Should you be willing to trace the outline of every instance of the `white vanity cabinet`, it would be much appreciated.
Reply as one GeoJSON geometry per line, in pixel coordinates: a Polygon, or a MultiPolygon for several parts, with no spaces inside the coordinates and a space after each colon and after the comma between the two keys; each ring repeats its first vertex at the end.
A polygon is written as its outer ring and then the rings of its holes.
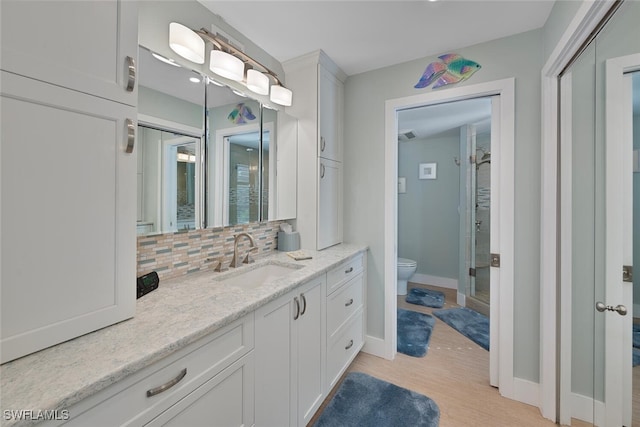
{"type": "Polygon", "coordinates": [[[298,150],[298,186],[296,227],[301,236],[301,247],[320,250],[342,242],[342,172],[344,83],[346,76],[323,51],[318,51],[283,63],[286,75],[286,84],[296,94],[292,106],[287,109],[288,113],[299,119],[298,150]]]}
{"type": "Polygon", "coordinates": [[[364,321],[365,261],[364,255],[360,254],[336,267],[327,273],[326,334],[327,347],[326,354],[326,395],[330,392],[362,347],[364,343],[364,321]]]}
{"type": "Polygon", "coordinates": [[[271,427],[306,426],[322,402],[325,395],[323,393],[325,345],[324,339],[325,305],[325,274],[300,286],[293,291],[267,304],[256,311],[256,332],[255,355],[258,364],[255,375],[255,416],[256,426],[271,427]]]}
{"type": "Polygon", "coordinates": [[[123,1],[86,2],[20,1],[0,1],[1,33],[1,178],[2,215],[0,229],[2,235],[1,284],[1,364],[8,361],[134,316],[136,296],[136,160],[134,151],[137,92],[128,82],[128,57],[137,58],[137,2],[123,1]]]}
{"type": "Polygon", "coordinates": [[[232,323],[155,364],[150,366],[69,408],[70,419],[64,427],[87,426],[198,426],[203,425],[226,426],[253,426],[254,354],[254,318],[251,314],[232,323]]]}

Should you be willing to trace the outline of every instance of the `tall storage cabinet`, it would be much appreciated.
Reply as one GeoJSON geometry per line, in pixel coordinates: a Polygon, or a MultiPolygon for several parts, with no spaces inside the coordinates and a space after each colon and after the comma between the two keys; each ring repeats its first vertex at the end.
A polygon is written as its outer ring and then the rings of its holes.
{"type": "Polygon", "coordinates": [[[320,250],[342,242],[342,175],[344,83],[346,76],[323,51],[318,51],[283,63],[286,75],[287,86],[293,90],[295,99],[288,112],[299,119],[298,157],[298,211],[296,226],[301,236],[301,246],[305,248],[320,250]]]}
{"type": "Polygon", "coordinates": [[[83,2],[26,2],[9,0],[0,2],[1,28],[1,185],[2,213],[0,225],[1,242],[1,363],[132,317],[135,309],[136,211],[136,160],[134,151],[137,92],[135,81],[135,63],[137,56],[137,7],[135,2],[125,1],[83,2]]]}

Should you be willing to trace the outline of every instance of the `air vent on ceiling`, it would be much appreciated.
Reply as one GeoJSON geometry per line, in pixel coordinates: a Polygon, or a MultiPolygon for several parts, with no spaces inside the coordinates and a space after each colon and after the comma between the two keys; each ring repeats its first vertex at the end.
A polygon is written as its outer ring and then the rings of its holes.
{"type": "Polygon", "coordinates": [[[406,131],[400,131],[398,135],[398,139],[403,141],[410,140],[416,138],[416,135],[413,130],[408,130],[406,131]]]}

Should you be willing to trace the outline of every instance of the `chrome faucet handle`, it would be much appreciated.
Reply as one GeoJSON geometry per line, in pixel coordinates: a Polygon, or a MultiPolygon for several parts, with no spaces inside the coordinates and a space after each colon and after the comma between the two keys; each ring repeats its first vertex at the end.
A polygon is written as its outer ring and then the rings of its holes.
{"type": "Polygon", "coordinates": [[[259,248],[256,246],[250,248],[246,256],[243,261],[244,264],[250,264],[255,262],[255,260],[250,256],[251,252],[257,251],[259,248]]]}

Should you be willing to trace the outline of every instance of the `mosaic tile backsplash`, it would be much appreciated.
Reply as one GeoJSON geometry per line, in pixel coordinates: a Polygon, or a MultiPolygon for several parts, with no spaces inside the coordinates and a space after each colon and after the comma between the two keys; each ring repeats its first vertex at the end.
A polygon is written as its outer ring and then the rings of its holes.
{"type": "MultiPolygon", "coordinates": [[[[245,231],[253,236],[259,250],[251,255],[257,258],[264,254],[277,250],[277,235],[280,225],[283,221],[271,221],[273,222],[253,223],[233,226],[148,236],[138,236],[137,241],[137,277],[155,270],[161,279],[173,278],[196,272],[215,268],[217,261],[222,260],[224,268],[228,268],[233,256],[234,236],[245,231]]],[[[238,244],[242,255],[250,247],[249,240],[245,238],[238,244]]]]}

